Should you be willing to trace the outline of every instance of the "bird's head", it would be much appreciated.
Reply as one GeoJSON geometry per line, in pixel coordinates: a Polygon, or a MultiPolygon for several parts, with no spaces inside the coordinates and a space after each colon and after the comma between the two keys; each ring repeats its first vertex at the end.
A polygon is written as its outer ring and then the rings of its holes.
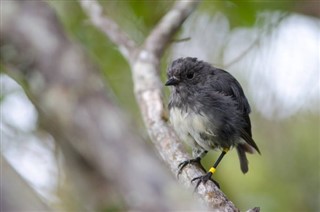
{"type": "Polygon", "coordinates": [[[187,57],[185,58],[181,58],[174,60],[170,66],[167,71],[167,75],[168,79],[165,85],[168,86],[173,86],[175,91],[179,93],[184,91],[188,93],[199,90],[199,88],[203,87],[209,76],[214,74],[212,67],[208,63],[201,61],[196,58],[187,57]]]}

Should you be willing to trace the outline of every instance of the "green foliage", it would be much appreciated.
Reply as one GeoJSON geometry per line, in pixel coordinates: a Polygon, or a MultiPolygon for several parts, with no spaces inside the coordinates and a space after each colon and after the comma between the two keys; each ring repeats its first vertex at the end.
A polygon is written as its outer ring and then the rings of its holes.
{"type": "Polygon", "coordinates": [[[252,26],[256,23],[258,12],[261,11],[275,10],[284,12],[290,10],[291,6],[295,1],[266,1],[248,0],[242,1],[244,0],[218,0],[212,1],[204,1],[202,5],[201,4],[201,9],[211,14],[216,12],[220,12],[224,14],[228,17],[231,28],[237,27],[252,26]]]}

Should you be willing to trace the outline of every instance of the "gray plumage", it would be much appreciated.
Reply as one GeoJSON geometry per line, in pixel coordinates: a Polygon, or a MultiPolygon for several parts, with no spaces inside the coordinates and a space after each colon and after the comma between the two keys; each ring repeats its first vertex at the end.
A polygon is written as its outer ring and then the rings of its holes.
{"type": "Polygon", "coordinates": [[[202,158],[209,150],[220,148],[230,148],[235,146],[237,150],[240,162],[241,169],[244,174],[248,171],[248,161],[246,156],[246,152],[253,153],[254,149],[260,153],[259,149],[252,138],[251,125],[249,114],[251,110],[247,99],[238,81],[232,75],[225,71],[214,67],[208,63],[192,58],[189,57],[185,58],[180,58],[174,61],[168,69],[167,73],[168,79],[166,85],[171,85],[172,89],[169,104],[170,120],[175,130],[181,139],[193,147],[193,156],[202,158]]]}

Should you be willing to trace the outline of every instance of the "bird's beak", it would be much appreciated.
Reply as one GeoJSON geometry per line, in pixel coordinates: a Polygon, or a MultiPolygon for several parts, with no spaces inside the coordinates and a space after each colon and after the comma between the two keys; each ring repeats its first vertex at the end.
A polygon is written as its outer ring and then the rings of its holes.
{"type": "Polygon", "coordinates": [[[169,86],[176,85],[180,82],[179,79],[178,79],[174,77],[170,78],[169,78],[167,82],[166,81],[165,86],[169,86]]]}

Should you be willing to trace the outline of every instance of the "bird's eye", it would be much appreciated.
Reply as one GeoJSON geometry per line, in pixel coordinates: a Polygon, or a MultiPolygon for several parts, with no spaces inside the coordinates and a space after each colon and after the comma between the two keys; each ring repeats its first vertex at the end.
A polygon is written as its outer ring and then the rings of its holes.
{"type": "Polygon", "coordinates": [[[194,77],[194,73],[188,73],[187,76],[188,79],[192,79],[194,77]]]}

